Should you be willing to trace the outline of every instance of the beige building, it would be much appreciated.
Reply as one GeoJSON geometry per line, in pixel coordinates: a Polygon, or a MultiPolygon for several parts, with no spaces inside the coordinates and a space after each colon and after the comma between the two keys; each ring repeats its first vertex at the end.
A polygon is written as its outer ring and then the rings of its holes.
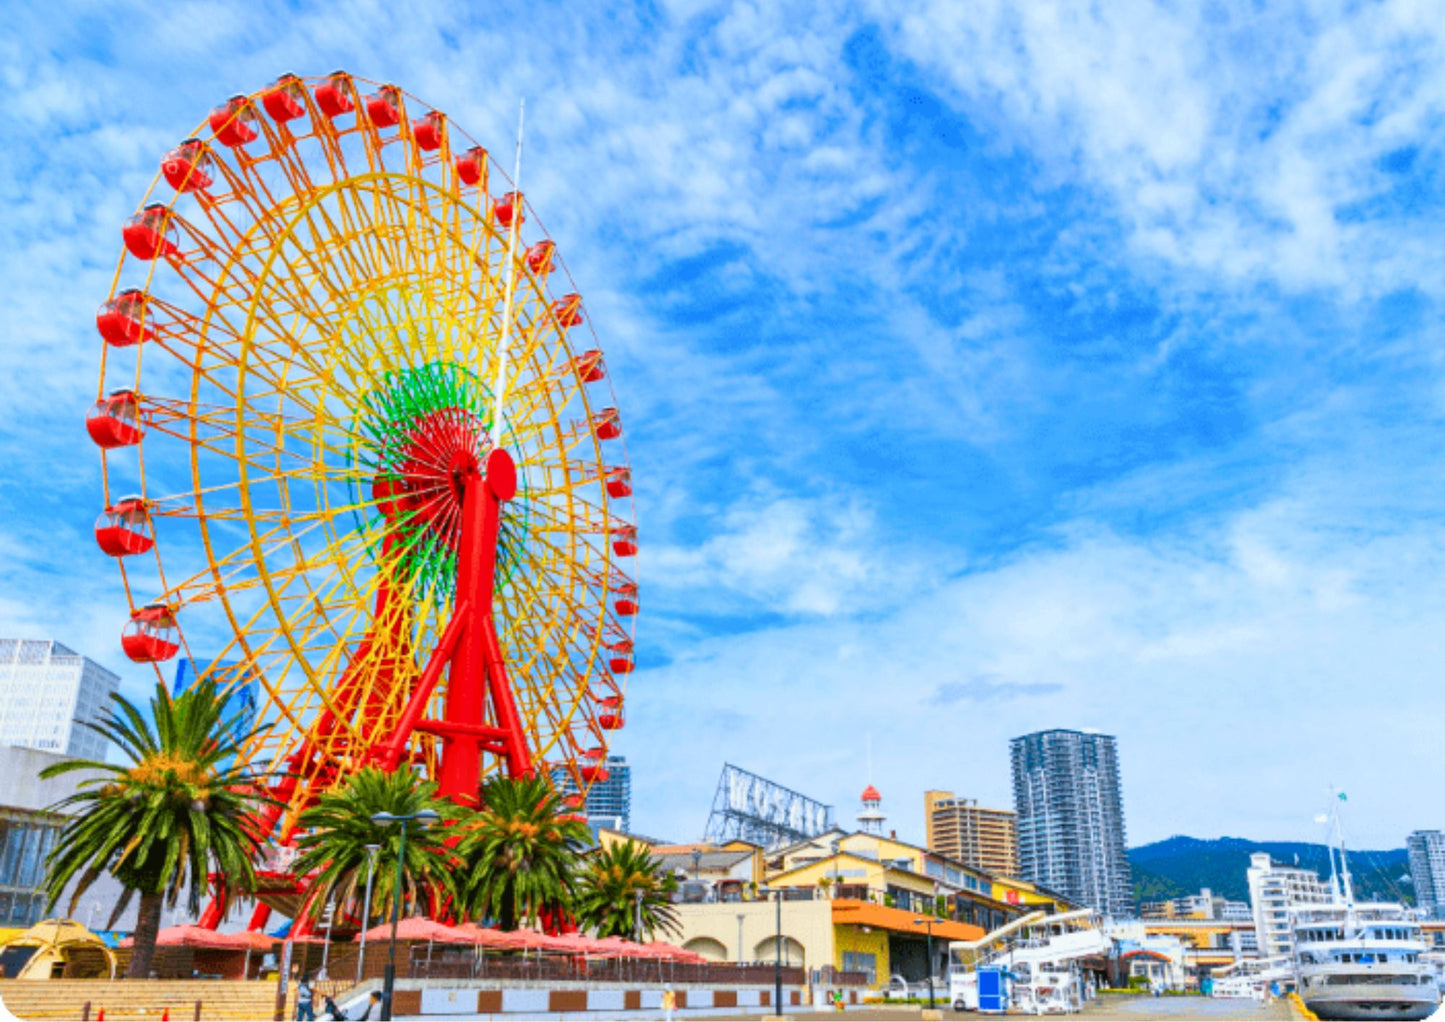
{"type": "Polygon", "coordinates": [[[932,790],[925,792],[926,843],[929,850],[997,876],[1018,877],[1019,871],[1016,817],[1013,811],[979,807],[976,799],[957,797],[951,792],[932,790]]]}

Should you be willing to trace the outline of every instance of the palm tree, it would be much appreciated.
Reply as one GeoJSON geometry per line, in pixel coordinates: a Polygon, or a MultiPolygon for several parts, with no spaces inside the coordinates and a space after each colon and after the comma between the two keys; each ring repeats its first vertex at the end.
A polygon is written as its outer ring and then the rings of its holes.
{"type": "Polygon", "coordinates": [[[580,852],[591,837],[586,823],[571,815],[546,778],[537,776],[522,778],[495,777],[481,788],[482,807],[467,823],[459,851],[467,869],[462,879],[464,902],[473,914],[493,918],[503,930],[512,930],[524,923],[535,925],[542,915],[569,911],[574,883],[574,872],[580,852]]]}
{"type": "MultiPolygon", "coordinates": [[[[307,912],[316,917],[330,900],[361,914],[368,867],[366,845],[380,845],[375,866],[372,903],[373,912],[388,918],[396,895],[396,869],[400,848],[400,827],[375,823],[371,817],[382,812],[407,816],[428,808],[445,817],[456,817],[459,807],[436,797],[437,785],[404,768],[387,773],[370,766],[352,775],[344,787],[324,794],[299,817],[298,854],[292,868],[296,876],[311,876],[307,892],[307,912]]],[[[454,895],[455,858],[446,844],[447,828],[409,826],[402,875],[402,906],[420,903],[435,907],[441,899],[454,895]]]]}
{"type": "Polygon", "coordinates": [[[579,924],[594,931],[598,936],[629,935],[640,941],[655,937],[659,930],[674,935],[681,932],[671,894],[677,883],[673,877],[662,873],[660,860],[653,858],[645,845],[629,840],[598,850],[588,858],[579,877],[578,890],[574,903],[579,924]],[[641,918],[640,933],[638,926],[639,913],[641,918]]]}
{"type": "Polygon", "coordinates": [[[236,763],[241,716],[223,719],[227,696],[208,678],[182,694],[173,697],[161,683],[150,701],[151,719],[117,693],[108,719],[98,724],[85,724],[119,747],[124,763],[72,760],[45,768],[39,775],[45,779],[78,769],[101,775],[80,780],[76,792],[51,808],[71,815],[47,861],[46,889],[52,910],[69,883],[77,880],[67,911],[72,915],[82,895],[102,873],[110,872],[124,888],[107,925],[112,928],[135,894],[141,896],[128,977],[145,977],[149,973],[163,906],[174,907],[184,889],[190,913],[197,914],[209,874],[223,876],[229,892],[253,891],[260,838],[247,823],[265,797],[258,794],[246,769],[236,763]]]}

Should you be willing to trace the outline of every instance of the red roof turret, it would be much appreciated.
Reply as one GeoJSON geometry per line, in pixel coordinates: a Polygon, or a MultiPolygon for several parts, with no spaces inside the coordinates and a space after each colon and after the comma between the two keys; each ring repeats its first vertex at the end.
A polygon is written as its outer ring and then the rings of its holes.
{"type": "Polygon", "coordinates": [[[862,793],[861,797],[861,801],[865,803],[872,802],[881,802],[881,795],[873,785],[869,784],[862,793]]]}

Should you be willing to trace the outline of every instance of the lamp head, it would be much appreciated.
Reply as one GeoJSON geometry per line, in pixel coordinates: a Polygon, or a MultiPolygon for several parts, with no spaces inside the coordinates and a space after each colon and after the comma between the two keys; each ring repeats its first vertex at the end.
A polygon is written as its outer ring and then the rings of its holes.
{"type": "Polygon", "coordinates": [[[372,815],[370,819],[373,823],[386,824],[396,822],[400,818],[389,812],[382,811],[372,815]]]}

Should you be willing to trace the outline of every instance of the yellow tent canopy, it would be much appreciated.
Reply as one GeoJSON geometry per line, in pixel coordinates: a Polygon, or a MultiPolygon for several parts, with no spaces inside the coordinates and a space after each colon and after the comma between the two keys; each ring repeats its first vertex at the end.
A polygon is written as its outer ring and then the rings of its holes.
{"type": "Polygon", "coordinates": [[[23,979],[47,979],[63,974],[66,978],[115,977],[116,957],[98,936],[76,921],[67,919],[48,919],[0,942],[0,950],[12,947],[36,947],[36,953],[29,959],[16,978],[23,979]]]}

